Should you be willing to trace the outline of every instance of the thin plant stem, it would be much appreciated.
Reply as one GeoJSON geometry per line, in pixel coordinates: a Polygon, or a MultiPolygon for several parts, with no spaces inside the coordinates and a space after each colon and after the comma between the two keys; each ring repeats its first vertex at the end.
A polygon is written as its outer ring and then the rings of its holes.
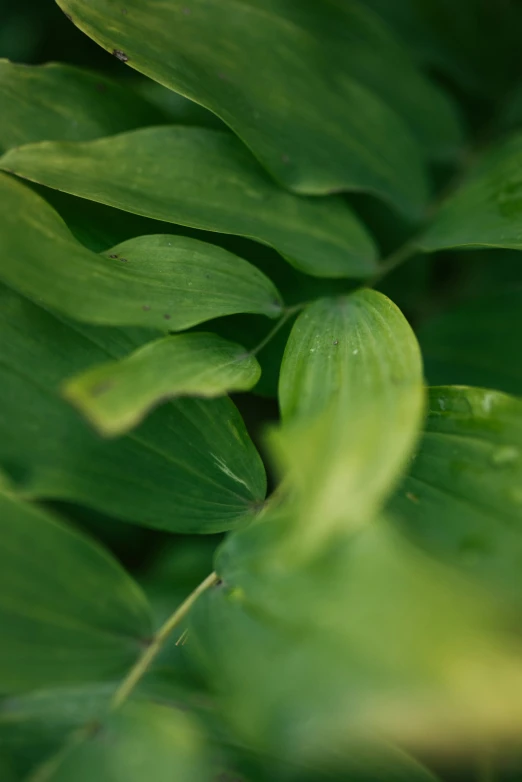
{"type": "Polygon", "coordinates": [[[171,615],[156,633],[151,643],[115,692],[111,705],[111,709],[117,709],[130,695],[148,670],[151,664],[160,652],[169,636],[179,625],[187,615],[194,604],[203,593],[219,581],[217,574],[213,572],[199,585],[171,615]]]}
{"type": "Polygon", "coordinates": [[[365,287],[373,287],[391,272],[400,266],[412,257],[418,250],[414,240],[409,240],[391,254],[380,264],[378,269],[374,276],[365,283],[365,287]]]}
{"type": "MultiPolygon", "coordinates": [[[[171,615],[156,633],[151,643],[123,681],[116,691],[111,702],[111,710],[119,708],[130,695],[143,677],[171,634],[187,615],[194,604],[203,593],[219,581],[217,574],[213,572],[195,589],[171,615]]],[[[94,734],[99,726],[95,723],[90,723],[74,731],[60,751],[40,765],[28,778],[27,782],[49,782],[70,754],[75,749],[94,734]]]]}
{"type": "Polygon", "coordinates": [[[269,344],[276,335],[292,316],[304,308],[310,302],[305,302],[286,308],[276,324],[263,340],[253,349],[249,351],[249,355],[255,356],[268,344],[269,344]]]}

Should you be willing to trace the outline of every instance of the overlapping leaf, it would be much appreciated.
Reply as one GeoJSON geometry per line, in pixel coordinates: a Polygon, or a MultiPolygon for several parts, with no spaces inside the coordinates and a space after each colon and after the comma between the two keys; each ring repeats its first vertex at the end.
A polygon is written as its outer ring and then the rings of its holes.
{"type": "Polygon", "coordinates": [[[130,435],[116,442],[108,442],[95,435],[70,406],[60,398],[60,387],[68,377],[93,365],[124,356],[147,339],[148,332],[79,326],[62,321],[6,289],[2,289],[0,312],[0,359],[4,368],[0,388],[0,464],[25,496],[63,499],[81,503],[121,519],[172,531],[195,532],[214,532],[232,527],[252,517],[256,504],[264,499],[265,477],[263,465],[247,434],[241,417],[229,399],[204,400],[182,399],[166,404],[130,435]]]}
{"type": "Polygon", "coordinates": [[[420,427],[423,410],[423,381],[421,357],[416,340],[406,320],[389,299],[376,291],[364,290],[339,299],[323,299],[307,307],[296,321],[286,348],[281,371],[279,394],[284,427],[274,438],[284,466],[290,466],[290,480],[305,499],[304,515],[310,517],[310,529],[303,522],[299,532],[301,542],[324,536],[330,528],[351,519],[357,525],[373,514],[401,470],[413,447],[420,427]]]}
{"type": "Polygon", "coordinates": [[[421,248],[428,252],[451,248],[482,247],[495,247],[522,249],[522,232],[520,216],[522,212],[522,134],[517,134],[489,150],[472,172],[467,181],[443,205],[433,222],[419,242],[421,248]]]}
{"type": "Polygon", "coordinates": [[[139,423],[150,408],[169,397],[190,396],[209,398],[222,396],[231,391],[246,391],[256,384],[261,372],[258,362],[239,345],[227,341],[211,333],[191,333],[162,339],[151,342],[120,361],[110,362],[87,370],[65,384],[64,394],[96,427],[101,433],[112,436],[123,433],[139,423]]]}
{"type": "Polygon", "coordinates": [[[195,0],[164,4],[158,1],[133,0],[126,5],[126,13],[108,1],[60,0],[59,4],[86,33],[140,71],[216,112],[247,144],[275,178],[300,193],[322,194],[341,189],[366,190],[380,195],[407,212],[419,215],[427,195],[419,151],[409,127],[431,148],[458,140],[458,127],[446,100],[417,70],[383,25],[359,3],[325,0],[319,8],[315,2],[288,3],[283,0],[250,0],[244,3],[195,0]]]}
{"type": "Polygon", "coordinates": [[[41,511],[4,494],[0,494],[0,611],[2,630],[0,689],[4,692],[19,691],[57,683],[100,681],[124,674],[138,657],[151,634],[151,619],[147,604],[141,591],[115,560],[91,541],[41,511]]]}
{"type": "MultiPolygon", "coordinates": [[[[511,634],[512,618],[456,574],[411,547],[388,525],[378,518],[358,532],[341,537],[303,566],[280,554],[286,518],[276,514],[230,537],[216,565],[224,584],[203,597],[194,610],[191,634],[209,681],[213,685],[235,730],[247,741],[276,755],[308,762],[339,752],[347,766],[366,754],[363,778],[375,779],[383,753],[393,770],[393,741],[403,748],[442,751],[474,752],[479,740],[493,737],[516,741],[522,718],[520,703],[522,684],[519,649],[511,634]]],[[[427,775],[402,753],[397,753],[405,778],[427,775]]]]}
{"type": "Polygon", "coordinates": [[[62,749],[71,734],[86,725],[98,722],[107,714],[117,682],[92,682],[82,684],[47,686],[37,690],[3,696],[0,702],[0,745],[2,752],[8,755],[17,773],[17,779],[26,779],[31,771],[62,749]]]}
{"type": "Polygon", "coordinates": [[[167,121],[162,112],[135,92],[102,75],[68,65],[55,63],[34,67],[0,60],[0,103],[2,107],[0,118],[0,152],[23,144],[45,140],[85,141],[148,125],[160,124],[167,121]]]}
{"type": "Polygon", "coordinates": [[[168,127],[146,129],[88,143],[45,143],[26,146],[9,152],[0,159],[0,167],[45,185],[144,216],[217,232],[246,236],[272,246],[301,270],[319,277],[365,276],[374,269],[376,251],[372,240],[344,201],[336,195],[326,199],[303,199],[285,192],[272,182],[255,160],[236,138],[225,132],[198,128],[168,127]]]}
{"type": "Polygon", "coordinates": [[[522,289],[518,285],[464,301],[423,324],[418,333],[426,369],[427,381],[434,385],[457,384],[493,388],[507,392],[522,395],[522,366],[520,360],[520,347],[522,340],[522,289]]]}
{"type": "Polygon", "coordinates": [[[430,554],[467,572],[521,605],[522,591],[519,574],[522,557],[522,401],[494,391],[469,388],[439,387],[430,390],[429,414],[420,448],[404,482],[392,500],[390,508],[401,522],[401,530],[430,554]]]}
{"type": "Polygon", "coordinates": [[[180,782],[207,782],[211,775],[210,765],[201,732],[188,714],[160,704],[147,703],[143,704],[130,704],[104,720],[99,730],[87,730],[84,738],[77,741],[67,753],[49,761],[44,778],[50,782],[90,782],[95,779],[105,782],[140,782],[148,776],[156,782],[170,782],[174,778],[180,782]]]}
{"type": "Polygon", "coordinates": [[[34,192],[11,177],[0,175],[0,197],[11,206],[0,213],[0,246],[4,259],[0,272],[0,279],[24,294],[78,320],[103,324],[150,326],[155,328],[181,330],[217,316],[248,311],[275,317],[282,310],[279,295],[268,279],[253,266],[220,248],[188,238],[165,235],[142,237],[126,242],[99,256],[89,251],[76,241],[58,215],[34,192]]]}

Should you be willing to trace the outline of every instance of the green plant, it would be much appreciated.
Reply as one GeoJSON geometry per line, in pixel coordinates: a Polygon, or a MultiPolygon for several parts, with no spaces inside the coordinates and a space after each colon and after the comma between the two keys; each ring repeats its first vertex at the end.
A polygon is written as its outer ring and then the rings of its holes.
{"type": "Polygon", "coordinates": [[[0,470],[0,773],[4,782],[142,782],[222,780],[416,782],[452,779],[455,767],[476,781],[520,779],[519,740],[522,723],[522,399],[522,271],[522,154],[519,46],[522,10],[515,2],[401,0],[57,0],[73,23],[127,66],[148,77],[119,81],[65,64],[30,67],[0,61],[0,251],[0,470]],[[251,424],[255,445],[229,392],[251,424]],[[112,546],[127,568],[96,539],[112,546]]]}

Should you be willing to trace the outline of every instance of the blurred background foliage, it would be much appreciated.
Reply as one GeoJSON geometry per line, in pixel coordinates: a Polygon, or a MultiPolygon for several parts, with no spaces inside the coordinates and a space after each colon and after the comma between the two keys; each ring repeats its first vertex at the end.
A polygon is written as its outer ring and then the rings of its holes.
{"type": "MultiPolygon", "coordinates": [[[[366,4],[382,16],[426,71],[446,89],[458,103],[469,142],[462,155],[476,154],[491,136],[522,126],[522,59],[519,42],[522,38],[522,3],[518,0],[394,0],[366,0],[366,4]]],[[[522,284],[522,270],[519,252],[474,251],[416,256],[387,277],[380,287],[403,311],[425,343],[427,379],[436,382],[486,383],[488,370],[468,377],[464,369],[455,381],[450,369],[469,345],[457,346],[457,357],[442,358],[429,352],[438,339],[437,318],[448,310],[454,318],[471,318],[469,328],[474,331],[474,302],[496,290],[511,297],[509,317],[497,339],[509,356],[512,345],[522,334],[522,308],[517,305],[522,284]]],[[[68,20],[53,0],[0,0],[0,57],[29,65],[58,61],[85,67],[129,82],[175,120],[185,122],[220,124],[208,112],[140,76],[94,43],[68,20]]],[[[128,569],[142,576],[149,590],[157,596],[160,614],[166,600],[167,573],[171,573],[171,602],[198,582],[221,535],[206,541],[142,529],[70,504],[53,503],[53,507],[109,546],[128,569]],[[186,550],[187,565],[180,583],[174,583],[186,550]],[[177,567],[169,567],[169,556],[177,567]]],[[[253,262],[272,278],[290,304],[339,289],[339,282],[308,277],[280,262],[276,252],[246,239],[213,235],[212,239],[253,262]]],[[[260,357],[264,374],[254,394],[242,395],[236,400],[257,445],[263,451],[262,430],[278,413],[275,398],[280,361],[292,324],[291,320],[260,357]]],[[[385,255],[393,252],[411,235],[412,227],[370,196],[350,194],[346,197],[371,229],[385,255]]],[[[255,346],[263,337],[267,326],[262,317],[238,315],[208,324],[226,337],[234,337],[240,328],[245,345],[255,346]]],[[[455,172],[441,163],[432,173],[442,186],[450,182],[455,172]]],[[[507,377],[505,390],[517,393],[522,379],[507,377]]],[[[82,202],[85,210],[90,210],[95,223],[97,204],[82,202]]],[[[495,334],[489,331],[490,354],[495,356],[495,334]]],[[[52,201],[61,197],[49,190],[46,196],[52,201]]],[[[495,307],[505,307],[503,299],[495,307]]]]}
{"type": "MultiPolygon", "coordinates": [[[[488,371],[497,372],[522,338],[522,256],[517,252],[491,250],[417,256],[388,276],[379,288],[396,302],[416,329],[424,351],[427,379],[437,383],[453,382],[487,386],[488,371]],[[441,335],[437,320],[448,311],[454,321],[465,323],[463,343],[455,346],[454,355],[440,357],[435,351],[441,335]],[[477,328],[481,328],[495,366],[466,369],[461,360],[477,342],[477,328]]],[[[477,154],[491,137],[522,127],[522,1],[505,0],[366,0],[388,23],[427,71],[450,92],[460,107],[468,141],[463,157],[477,154]]],[[[172,535],[120,522],[85,508],[65,503],[48,503],[53,509],[106,544],[145,587],[160,622],[212,569],[212,557],[223,536],[204,538],[172,535]]],[[[96,45],[70,22],[52,0],[0,0],[0,57],[27,64],[59,61],[89,68],[129,82],[177,119],[218,122],[200,108],[149,82],[96,45]]],[[[272,278],[290,305],[340,288],[338,282],[307,277],[286,264],[280,265],[276,252],[244,239],[213,235],[212,242],[220,243],[256,264],[272,278]]],[[[254,393],[236,399],[253,437],[263,453],[262,432],[267,422],[277,417],[277,405],[274,398],[281,357],[292,323],[288,324],[262,354],[263,378],[254,393]]],[[[370,196],[352,195],[345,196],[362,217],[380,245],[383,255],[392,253],[411,235],[412,227],[370,196]]],[[[262,317],[238,315],[207,325],[232,339],[240,330],[244,344],[250,347],[262,341],[267,325],[262,317]]],[[[164,665],[172,670],[173,692],[187,673],[180,646],[166,650],[164,665]]],[[[237,765],[263,779],[269,765],[245,753],[239,756],[237,765]]],[[[522,369],[509,367],[503,390],[522,395],[522,369]]],[[[456,172],[441,164],[432,172],[443,189],[451,182],[456,172]]],[[[467,774],[459,770],[445,779],[465,779],[467,774]]],[[[96,216],[97,205],[86,202],[84,208],[96,216]]],[[[48,193],[49,199],[61,197],[48,193]]]]}

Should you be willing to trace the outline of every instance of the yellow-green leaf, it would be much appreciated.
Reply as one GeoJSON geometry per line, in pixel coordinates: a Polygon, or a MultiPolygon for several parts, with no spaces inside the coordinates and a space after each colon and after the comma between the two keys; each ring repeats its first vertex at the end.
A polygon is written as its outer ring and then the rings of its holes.
{"type": "Polygon", "coordinates": [[[102,434],[113,436],[121,434],[133,427],[144,417],[149,409],[171,397],[190,396],[209,398],[221,396],[232,391],[246,391],[255,385],[261,373],[257,360],[242,347],[210,333],[192,333],[160,339],[149,343],[121,360],[100,365],[85,371],[64,384],[64,394],[102,434]]]}
{"type": "Polygon", "coordinates": [[[273,436],[275,449],[303,501],[303,515],[310,520],[309,528],[302,519],[298,534],[303,545],[327,534],[330,529],[351,519],[358,525],[373,515],[399,475],[414,446],[420,428],[423,411],[423,379],[420,352],[413,332],[398,308],[382,294],[368,289],[342,298],[320,300],[306,308],[295,323],[286,348],[281,371],[279,392],[284,428],[273,436]]]}

